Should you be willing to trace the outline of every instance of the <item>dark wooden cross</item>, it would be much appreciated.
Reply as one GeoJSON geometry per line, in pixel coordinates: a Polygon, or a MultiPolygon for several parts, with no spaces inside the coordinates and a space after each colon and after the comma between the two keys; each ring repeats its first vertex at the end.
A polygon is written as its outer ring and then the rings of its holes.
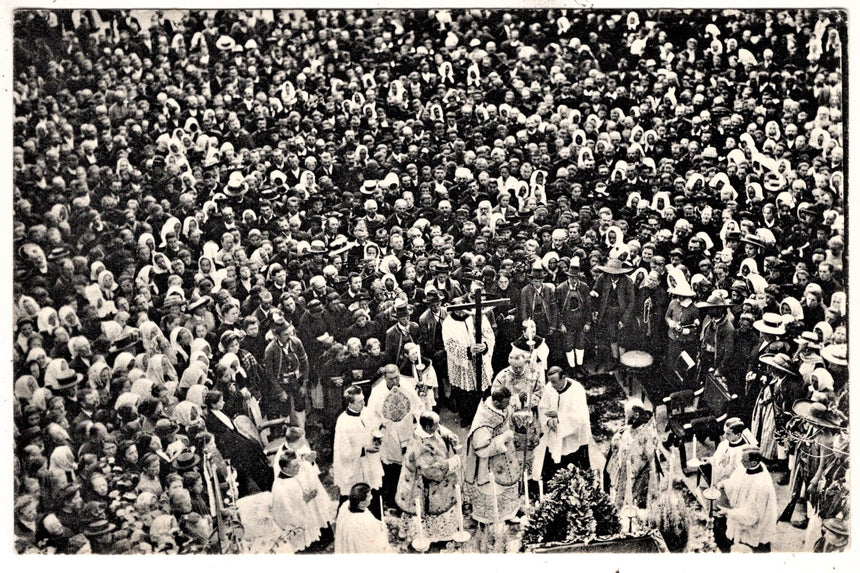
{"type": "MultiPolygon", "coordinates": [[[[488,307],[492,307],[510,302],[510,298],[505,298],[489,300],[483,300],[483,292],[480,288],[473,291],[474,302],[454,305],[449,305],[445,308],[448,312],[460,310],[471,310],[475,312],[474,319],[475,334],[474,335],[476,345],[482,343],[482,332],[483,310],[488,307]]],[[[481,388],[483,363],[481,356],[477,356],[475,361],[476,383],[477,388],[481,388]]]]}

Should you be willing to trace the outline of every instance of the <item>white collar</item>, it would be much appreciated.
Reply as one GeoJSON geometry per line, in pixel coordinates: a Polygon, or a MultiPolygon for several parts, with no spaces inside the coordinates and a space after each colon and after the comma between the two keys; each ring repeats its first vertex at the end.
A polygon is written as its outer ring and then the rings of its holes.
{"type": "Polygon", "coordinates": [[[232,430],[236,430],[232,422],[226,414],[219,410],[211,410],[212,413],[222,422],[232,430]]]}

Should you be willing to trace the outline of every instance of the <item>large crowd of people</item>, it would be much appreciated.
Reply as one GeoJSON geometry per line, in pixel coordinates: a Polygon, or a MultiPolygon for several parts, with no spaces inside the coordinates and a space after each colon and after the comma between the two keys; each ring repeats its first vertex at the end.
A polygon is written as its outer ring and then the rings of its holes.
{"type": "MultiPolygon", "coordinates": [[[[292,551],[393,551],[381,518],[387,511],[402,516],[401,536],[433,542],[452,539],[467,518],[483,525],[519,519],[523,484],[534,492],[564,464],[589,468],[590,426],[583,377],[620,372],[623,354],[634,349],[652,356],[661,394],[698,387],[706,376],[720,376],[737,399],[712,463],[712,478],[727,500],[713,527],[721,550],[768,551],[778,517],[808,531],[806,551],[843,548],[847,534],[848,399],[843,84],[847,14],[828,10],[413,10],[16,11],[14,25],[14,266],[15,544],[20,553],[190,553],[246,550],[255,528],[242,515],[244,499],[264,500],[269,530],[283,532],[277,546],[292,551]],[[791,485],[790,506],[775,507],[773,479],[791,485]],[[440,423],[439,412],[454,411],[467,439],[440,423]]],[[[606,484],[620,504],[645,503],[655,440],[648,404],[628,407],[628,425],[613,439],[606,484]],[[639,467],[632,498],[621,490],[639,467]]]]}

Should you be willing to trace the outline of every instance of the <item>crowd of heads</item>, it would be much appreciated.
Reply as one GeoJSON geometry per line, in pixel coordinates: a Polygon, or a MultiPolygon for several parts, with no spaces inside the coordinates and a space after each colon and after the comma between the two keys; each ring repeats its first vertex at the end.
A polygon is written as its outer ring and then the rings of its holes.
{"type": "MultiPolygon", "coordinates": [[[[733,304],[733,321],[788,340],[785,351],[795,368],[810,364],[804,380],[827,407],[839,407],[845,374],[846,294],[843,74],[846,13],[820,10],[417,10],[186,11],[169,19],[159,11],[145,12],[145,25],[131,12],[18,10],[14,26],[14,352],[16,533],[20,552],[194,552],[208,546],[213,526],[197,457],[216,448],[200,421],[207,408],[222,406],[248,367],[244,351],[261,361],[269,339],[300,337],[310,357],[359,355],[376,367],[383,366],[385,328],[435,305],[466,301],[473,287],[515,298],[530,273],[560,284],[574,268],[591,285],[609,263],[630,267],[635,288],[670,289],[667,272],[702,302],[718,292],[733,304]],[[462,292],[439,292],[424,288],[432,277],[455,278],[462,292]]],[[[349,503],[362,503],[368,492],[354,491],[349,503]]]]}

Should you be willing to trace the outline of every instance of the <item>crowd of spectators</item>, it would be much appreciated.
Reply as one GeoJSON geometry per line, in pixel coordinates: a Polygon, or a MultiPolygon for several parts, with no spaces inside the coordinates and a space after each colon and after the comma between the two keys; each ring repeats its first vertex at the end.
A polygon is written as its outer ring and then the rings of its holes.
{"type": "Polygon", "coordinates": [[[119,11],[18,10],[14,22],[14,275],[15,533],[18,552],[175,553],[218,551],[210,469],[220,478],[228,508],[243,496],[271,488],[273,477],[257,422],[287,416],[317,447],[324,474],[345,387],[377,380],[380,367],[405,361],[404,335],[432,361],[439,378],[435,408],[460,409],[446,382],[444,351],[436,327],[444,305],[482,288],[488,298],[511,298],[490,313],[497,340],[493,366],[503,367],[524,319],[532,319],[550,347],[550,362],[574,371],[617,368],[618,348],[649,351],[661,370],[675,370],[679,352],[712,354],[739,400],[741,416],[769,446],[767,461],[788,474],[787,460],[816,439],[792,408],[796,400],[817,402],[832,429],[816,454],[830,465],[812,469],[799,496],[824,518],[848,515],[845,488],[848,400],[843,87],[847,14],[824,10],[412,10],[191,10],[177,14],[119,11]],[[577,266],[593,311],[579,340],[572,341],[559,321],[565,302],[552,298],[529,308],[520,296],[530,283],[560,285],[577,266]],[[716,348],[701,334],[707,307],[729,308],[716,348]],[[666,321],[672,298],[694,302],[682,321],[666,321]]]}

